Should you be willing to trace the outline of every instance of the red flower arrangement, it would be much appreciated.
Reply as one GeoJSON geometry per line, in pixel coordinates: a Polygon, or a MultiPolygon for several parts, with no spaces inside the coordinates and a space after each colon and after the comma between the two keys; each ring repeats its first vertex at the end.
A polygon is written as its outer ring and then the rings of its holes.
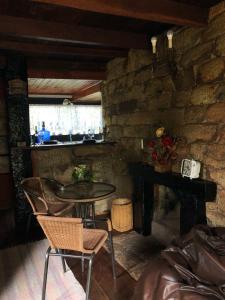
{"type": "Polygon", "coordinates": [[[156,137],[151,140],[148,144],[148,146],[151,152],[151,155],[152,161],[158,162],[160,164],[167,164],[172,161],[170,160],[175,160],[177,157],[176,148],[178,140],[177,137],[174,137],[167,133],[164,127],[161,127],[157,129],[155,133],[156,137]]]}

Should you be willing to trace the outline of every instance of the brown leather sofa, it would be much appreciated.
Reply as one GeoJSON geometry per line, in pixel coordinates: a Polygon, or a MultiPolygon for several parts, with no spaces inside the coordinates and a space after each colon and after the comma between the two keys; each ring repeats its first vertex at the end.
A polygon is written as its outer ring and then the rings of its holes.
{"type": "Polygon", "coordinates": [[[212,300],[216,299],[225,300],[225,228],[211,228],[204,226],[197,226],[191,230],[191,232],[182,238],[175,242],[165,250],[161,254],[145,271],[139,280],[134,295],[133,300],[195,300],[212,300]]]}

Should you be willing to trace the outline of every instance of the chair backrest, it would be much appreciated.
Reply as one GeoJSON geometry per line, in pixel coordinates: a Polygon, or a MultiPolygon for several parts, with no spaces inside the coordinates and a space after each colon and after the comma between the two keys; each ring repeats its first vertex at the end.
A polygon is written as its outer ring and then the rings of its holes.
{"type": "Polygon", "coordinates": [[[40,179],[39,177],[30,177],[30,178],[23,179],[21,183],[22,187],[27,199],[31,206],[34,213],[35,214],[48,214],[48,206],[45,200],[43,193],[43,191],[40,179]]]}
{"type": "Polygon", "coordinates": [[[52,248],[57,249],[73,250],[76,251],[83,252],[83,228],[82,219],[78,218],[59,217],[45,216],[37,215],[37,219],[41,226],[52,248]]]}
{"type": "Polygon", "coordinates": [[[53,179],[47,178],[40,178],[41,187],[43,195],[43,199],[44,198],[46,202],[54,204],[62,204],[62,202],[58,200],[55,194],[56,191],[63,187],[63,184],[53,179]]]}

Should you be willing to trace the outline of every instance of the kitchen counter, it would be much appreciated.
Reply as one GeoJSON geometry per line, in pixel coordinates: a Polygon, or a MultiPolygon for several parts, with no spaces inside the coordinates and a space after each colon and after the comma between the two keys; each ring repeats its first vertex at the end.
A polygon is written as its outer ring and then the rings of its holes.
{"type": "Polygon", "coordinates": [[[15,147],[15,148],[27,150],[45,150],[57,148],[63,148],[80,146],[84,147],[89,146],[108,145],[112,145],[116,143],[114,142],[107,142],[100,140],[93,143],[83,143],[83,141],[61,142],[56,143],[58,144],[43,144],[39,145],[23,146],[15,147]]]}

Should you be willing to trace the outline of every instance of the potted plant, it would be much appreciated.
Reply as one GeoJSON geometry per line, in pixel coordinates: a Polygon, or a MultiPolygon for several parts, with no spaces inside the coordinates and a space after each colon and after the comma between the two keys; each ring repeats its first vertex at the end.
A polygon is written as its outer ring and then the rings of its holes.
{"type": "Polygon", "coordinates": [[[75,166],[72,173],[72,178],[75,183],[80,182],[89,182],[93,181],[93,175],[91,170],[90,167],[84,164],[80,164],[80,165],[75,166]]]}
{"type": "Polygon", "coordinates": [[[158,127],[155,132],[155,136],[148,144],[149,150],[150,148],[151,159],[154,165],[156,171],[161,172],[166,172],[171,171],[172,163],[172,161],[176,160],[177,156],[176,150],[177,146],[178,138],[168,133],[164,127],[158,127]]]}

